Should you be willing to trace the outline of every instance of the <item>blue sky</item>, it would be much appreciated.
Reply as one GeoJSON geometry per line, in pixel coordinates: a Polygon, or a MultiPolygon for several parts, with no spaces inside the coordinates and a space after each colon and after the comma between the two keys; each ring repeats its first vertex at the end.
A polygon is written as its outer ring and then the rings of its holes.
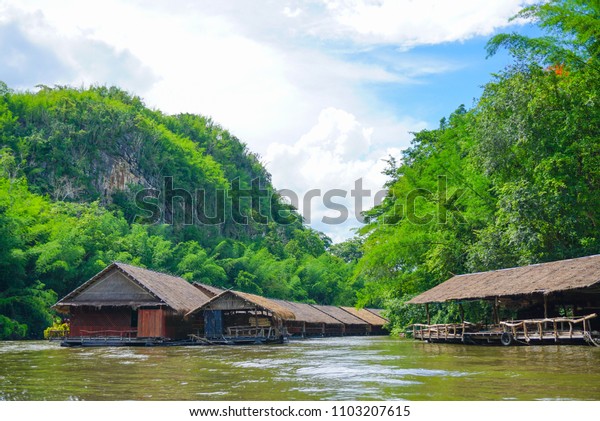
{"type": "MultiPolygon", "coordinates": [[[[168,113],[191,112],[210,116],[245,142],[262,157],[278,189],[291,189],[302,199],[310,189],[321,189],[321,196],[312,200],[309,206],[298,205],[312,226],[339,241],[348,237],[359,224],[353,217],[355,203],[349,196],[357,178],[374,194],[383,184],[384,158],[391,154],[398,157],[411,140],[410,132],[437,126],[441,118],[450,114],[461,104],[471,107],[492,74],[507,66],[510,60],[504,52],[486,60],[485,43],[496,32],[533,30],[527,23],[509,24],[507,19],[530,0],[307,0],[151,1],[0,0],[0,79],[14,89],[32,90],[36,84],[86,86],[92,84],[117,85],[142,97],[148,105],[168,113]],[[323,216],[337,216],[339,212],[327,209],[320,197],[334,188],[348,193],[333,200],[348,206],[350,218],[342,225],[323,224],[323,216]]],[[[364,207],[372,205],[372,199],[365,198],[364,207]]]]}

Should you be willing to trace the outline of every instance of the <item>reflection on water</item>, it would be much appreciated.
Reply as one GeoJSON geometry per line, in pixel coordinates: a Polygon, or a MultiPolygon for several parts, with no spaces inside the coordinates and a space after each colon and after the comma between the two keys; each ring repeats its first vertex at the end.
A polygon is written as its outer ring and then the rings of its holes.
{"type": "Polygon", "coordinates": [[[600,348],[580,346],[484,347],[424,343],[385,337],[355,337],[296,341],[285,345],[249,346],[138,348],[60,348],[57,343],[39,342],[0,342],[0,400],[329,400],[469,400],[600,399],[600,348]]]}

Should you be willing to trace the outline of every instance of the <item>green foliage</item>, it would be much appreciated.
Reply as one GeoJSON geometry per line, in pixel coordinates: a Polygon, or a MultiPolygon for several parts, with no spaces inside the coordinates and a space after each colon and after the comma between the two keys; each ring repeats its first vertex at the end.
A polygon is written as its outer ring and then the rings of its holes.
{"type": "Polygon", "coordinates": [[[359,303],[366,305],[377,305],[383,297],[389,299],[398,299],[406,295],[413,295],[429,288],[452,273],[461,273],[466,270],[465,262],[462,258],[477,231],[485,226],[485,222],[491,218],[491,211],[487,208],[489,200],[489,181],[481,174],[468,156],[474,144],[470,129],[474,117],[461,106],[440,129],[423,131],[416,134],[411,148],[405,150],[403,163],[395,171],[396,180],[390,183],[389,195],[380,206],[366,213],[370,223],[361,231],[368,236],[363,247],[364,256],[356,266],[355,277],[366,283],[359,303]]]}
{"type": "Polygon", "coordinates": [[[1,339],[15,339],[34,338],[38,337],[45,327],[51,323],[52,319],[49,309],[56,301],[57,296],[53,291],[45,289],[44,285],[37,281],[29,287],[21,289],[9,289],[0,294],[0,313],[6,326],[3,330],[8,335],[1,339]],[[27,329],[22,329],[24,325],[27,329]]]}
{"type": "Polygon", "coordinates": [[[68,335],[70,330],[70,327],[68,323],[63,323],[60,318],[56,318],[53,320],[53,324],[44,330],[43,335],[44,339],[62,338],[68,335]]]}
{"type": "MultiPolygon", "coordinates": [[[[269,175],[256,155],[248,151],[246,145],[205,117],[190,115],[167,116],[146,108],[140,99],[117,88],[97,87],[82,89],[42,87],[37,93],[14,92],[0,83],[0,339],[40,338],[53,319],[52,304],[115,260],[179,275],[188,280],[280,298],[326,303],[355,304],[355,293],[347,264],[325,252],[331,241],[327,237],[304,226],[299,215],[277,195],[263,197],[251,188],[253,180],[260,179],[260,188],[273,194],[269,175]],[[225,208],[226,219],[218,225],[184,224],[184,206],[161,207],[161,217],[155,224],[142,224],[133,196],[144,186],[163,190],[162,179],[172,177],[173,187],[191,192],[201,189],[207,192],[206,212],[209,216],[216,212],[215,192],[238,180],[241,189],[250,191],[262,210],[271,204],[281,217],[288,216],[288,224],[278,224],[269,215],[265,224],[252,219],[245,225],[231,220],[231,209],[225,208]],[[173,224],[163,223],[172,218],[173,224]]],[[[242,201],[241,211],[244,216],[257,211],[248,201],[242,201]]]]}
{"type": "Polygon", "coordinates": [[[360,237],[354,237],[343,242],[331,245],[328,250],[332,254],[340,258],[348,263],[356,262],[362,258],[363,254],[363,246],[364,240],[360,237]]]}
{"type": "Polygon", "coordinates": [[[0,340],[11,340],[22,339],[27,336],[27,325],[20,323],[5,316],[0,314],[0,340]]]}
{"type": "MultiPolygon", "coordinates": [[[[532,39],[516,34],[500,34],[487,45],[491,54],[499,48],[508,48],[516,59],[515,64],[496,75],[486,86],[478,104],[470,111],[460,108],[434,130],[425,130],[415,134],[411,148],[405,151],[400,164],[391,159],[387,170],[389,194],[382,204],[365,214],[370,223],[361,232],[367,237],[363,247],[364,256],[355,267],[354,278],[364,284],[357,297],[360,304],[385,303],[395,330],[424,319],[423,311],[405,303],[412,297],[459,273],[489,270],[600,253],[598,229],[600,214],[600,120],[598,64],[600,25],[600,3],[574,0],[554,0],[526,8],[516,16],[535,19],[541,28],[548,31],[547,36],[532,39]]],[[[431,322],[454,322],[460,319],[457,304],[430,305],[431,322]]],[[[472,321],[486,321],[490,313],[486,303],[464,303],[466,318],[472,321]]]]}
{"type": "Polygon", "coordinates": [[[597,61],[600,55],[600,5],[599,1],[579,0],[551,0],[546,2],[541,2],[523,9],[512,19],[525,19],[535,21],[541,29],[546,31],[548,35],[537,38],[531,38],[516,34],[498,34],[488,42],[488,55],[494,55],[499,48],[507,48],[517,59],[542,65],[567,64],[571,67],[579,67],[588,66],[600,71],[597,61]]]}

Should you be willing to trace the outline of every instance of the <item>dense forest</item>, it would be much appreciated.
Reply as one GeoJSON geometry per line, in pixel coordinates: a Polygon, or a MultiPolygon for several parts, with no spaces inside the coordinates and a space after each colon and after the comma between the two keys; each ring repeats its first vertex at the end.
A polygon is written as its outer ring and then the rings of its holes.
{"type": "MultiPolygon", "coordinates": [[[[404,305],[407,300],[456,274],[490,270],[600,253],[600,1],[556,0],[525,8],[515,18],[533,19],[545,35],[538,38],[529,38],[515,33],[495,35],[488,43],[488,54],[494,54],[500,49],[507,49],[514,59],[512,64],[492,77],[477,104],[470,110],[460,107],[441,121],[438,128],[417,133],[399,161],[390,158],[387,172],[389,193],[384,203],[368,212],[369,224],[361,231],[366,238],[363,257],[356,267],[354,276],[365,283],[360,302],[385,304],[396,328],[426,319],[418,306],[404,305]]],[[[449,304],[438,306],[432,322],[459,321],[458,309],[449,304]]],[[[465,303],[468,320],[481,320],[485,313],[485,303],[465,303]]]]}
{"type": "Polygon", "coordinates": [[[0,85],[0,339],[36,338],[52,320],[51,304],[115,260],[182,276],[186,279],[279,298],[328,304],[355,304],[356,286],[351,276],[353,264],[327,251],[332,242],[325,236],[305,226],[297,212],[279,198],[270,181],[270,176],[255,154],[251,153],[243,143],[207,118],[188,114],[168,116],[146,107],[140,99],[117,88],[97,87],[86,89],[40,86],[36,92],[13,92],[4,83],[0,85]]]}
{"type": "MultiPolygon", "coordinates": [[[[286,299],[327,304],[384,306],[396,330],[424,318],[420,308],[404,304],[408,299],[456,274],[494,269],[600,253],[600,2],[579,0],[554,0],[525,8],[515,18],[531,19],[545,35],[535,39],[514,33],[497,35],[488,42],[489,55],[506,48],[514,58],[511,65],[492,76],[474,108],[459,107],[436,128],[415,133],[410,147],[399,157],[389,157],[387,172],[389,193],[382,204],[364,213],[368,222],[357,237],[334,246],[326,236],[305,226],[295,210],[279,198],[261,161],[238,139],[206,117],[187,114],[169,116],[145,106],[141,99],[114,87],[97,86],[86,89],[39,86],[35,92],[16,92],[0,82],[0,339],[36,338],[51,323],[53,302],[115,260],[176,274],[186,279],[286,299]]],[[[450,304],[433,308],[432,321],[458,320],[458,309],[450,304]]],[[[480,320],[487,311],[485,302],[464,304],[468,319],[480,320]]]]}

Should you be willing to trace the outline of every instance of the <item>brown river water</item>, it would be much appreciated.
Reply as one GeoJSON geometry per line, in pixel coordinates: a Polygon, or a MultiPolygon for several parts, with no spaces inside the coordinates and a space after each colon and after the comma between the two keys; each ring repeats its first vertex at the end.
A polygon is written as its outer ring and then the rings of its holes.
{"type": "Polygon", "coordinates": [[[40,341],[0,342],[0,400],[398,400],[600,400],[600,348],[579,346],[489,347],[426,343],[389,337],[346,337],[292,341],[284,345],[132,348],[61,348],[58,343],[40,341]]]}

